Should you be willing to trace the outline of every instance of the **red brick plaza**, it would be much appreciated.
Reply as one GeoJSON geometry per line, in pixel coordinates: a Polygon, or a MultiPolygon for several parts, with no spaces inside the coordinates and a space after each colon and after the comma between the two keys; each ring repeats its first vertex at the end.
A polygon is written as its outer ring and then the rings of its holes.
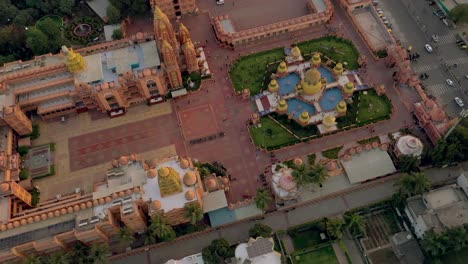
{"type": "Polygon", "coordinates": [[[205,104],[207,105],[202,105],[193,107],[179,111],[178,113],[184,137],[186,141],[200,139],[217,134],[220,132],[215,115],[213,108],[210,104],[205,104]]]}

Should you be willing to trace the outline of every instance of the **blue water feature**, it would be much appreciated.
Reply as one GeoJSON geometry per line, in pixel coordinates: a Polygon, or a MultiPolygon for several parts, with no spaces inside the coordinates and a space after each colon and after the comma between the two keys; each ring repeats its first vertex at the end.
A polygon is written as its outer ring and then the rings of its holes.
{"type": "Polygon", "coordinates": [[[293,98],[287,100],[288,108],[288,113],[292,114],[294,118],[295,119],[299,119],[300,115],[305,111],[310,112],[308,113],[312,116],[316,111],[314,106],[308,103],[307,103],[295,98],[293,98]]]}
{"type": "Polygon", "coordinates": [[[234,210],[230,210],[226,207],[212,211],[208,213],[210,220],[211,226],[214,227],[229,223],[236,221],[237,221],[237,217],[235,212],[234,210]]]}
{"type": "Polygon", "coordinates": [[[278,78],[277,81],[280,87],[279,89],[279,93],[282,95],[286,95],[295,92],[295,88],[296,86],[300,81],[300,76],[294,73],[292,73],[288,75],[287,76],[278,78]]]}
{"type": "Polygon", "coordinates": [[[332,72],[328,69],[322,66],[321,65],[318,69],[322,76],[323,77],[326,79],[327,83],[331,83],[336,81],[336,80],[333,76],[332,72]]]}
{"type": "Polygon", "coordinates": [[[343,97],[341,89],[337,87],[333,87],[325,90],[321,99],[320,102],[323,111],[330,111],[334,109],[339,102],[343,100],[343,97]]]}

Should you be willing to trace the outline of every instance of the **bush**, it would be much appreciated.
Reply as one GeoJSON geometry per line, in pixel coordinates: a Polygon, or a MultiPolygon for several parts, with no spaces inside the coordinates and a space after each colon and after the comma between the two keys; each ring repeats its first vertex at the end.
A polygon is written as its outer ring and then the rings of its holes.
{"type": "Polygon", "coordinates": [[[23,157],[27,155],[28,153],[30,148],[26,146],[22,146],[18,148],[18,152],[21,157],[23,157]]]}
{"type": "Polygon", "coordinates": [[[31,196],[32,196],[31,204],[34,208],[35,207],[39,204],[40,200],[40,193],[39,189],[35,188],[34,189],[30,191],[31,196]]]}
{"type": "Polygon", "coordinates": [[[262,237],[266,238],[270,237],[272,232],[272,228],[266,225],[260,223],[256,223],[249,231],[249,236],[253,238],[262,237]]]}
{"type": "Polygon", "coordinates": [[[29,173],[26,169],[22,169],[19,174],[19,176],[20,180],[24,180],[28,179],[29,175],[29,173]]]}
{"type": "Polygon", "coordinates": [[[50,151],[53,152],[56,150],[56,144],[54,143],[50,143],[50,151]]]}
{"type": "Polygon", "coordinates": [[[344,147],[342,146],[338,146],[338,147],[326,150],[322,152],[322,155],[327,158],[330,159],[337,159],[339,151],[344,147]]]}
{"type": "Polygon", "coordinates": [[[50,171],[49,176],[55,175],[56,173],[55,163],[54,165],[53,163],[50,167],[50,171]]]}
{"type": "Polygon", "coordinates": [[[30,135],[31,140],[33,140],[39,138],[40,134],[40,128],[38,124],[33,124],[32,127],[32,133],[30,135]]]}

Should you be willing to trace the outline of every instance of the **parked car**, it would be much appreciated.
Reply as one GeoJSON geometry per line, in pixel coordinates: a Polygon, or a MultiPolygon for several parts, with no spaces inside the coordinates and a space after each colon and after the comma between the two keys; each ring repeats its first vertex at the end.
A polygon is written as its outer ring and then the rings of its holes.
{"type": "Polygon", "coordinates": [[[425,49],[426,49],[428,53],[432,53],[433,49],[432,48],[429,44],[427,44],[425,45],[425,49]]]}
{"type": "Polygon", "coordinates": [[[380,3],[377,1],[372,1],[372,4],[376,6],[380,3]]]}
{"type": "Polygon", "coordinates": [[[446,79],[446,83],[450,86],[453,86],[454,84],[452,80],[450,79],[446,79]]]}
{"type": "Polygon", "coordinates": [[[223,5],[224,4],[224,0],[216,0],[217,5],[223,5]]]}
{"type": "Polygon", "coordinates": [[[438,35],[434,34],[433,36],[432,34],[432,40],[436,43],[440,41],[440,39],[438,35]]]}
{"type": "Polygon", "coordinates": [[[435,1],[431,1],[430,0],[429,5],[435,5],[436,4],[435,1]]]}
{"type": "Polygon", "coordinates": [[[454,99],[458,106],[463,107],[464,105],[464,104],[461,98],[457,97],[454,98],[454,99]]]}

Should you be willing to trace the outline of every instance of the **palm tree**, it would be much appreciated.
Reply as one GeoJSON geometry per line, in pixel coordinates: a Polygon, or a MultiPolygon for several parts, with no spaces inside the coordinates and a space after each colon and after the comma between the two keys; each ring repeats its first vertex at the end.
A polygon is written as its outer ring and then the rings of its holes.
{"type": "Polygon", "coordinates": [[[24,263],[27,264],[40,264],[44,263],[41,257],[42,256],[29,255],[25,261],[24,263]]]}
{"type": "Polygon", "coordinates": [[[421,159],[417,156],[411,155],[401,155],[399,158],[399,163],[400,169],[402,172],[409,173],[420,172],[419,167],[421,163],[421,159]]]}
{"type": "Polygon", "coordinates": [[[430,182],[428,178],[422,173],[417,173],[413,174],[408,174],[404,175],[397,181],[396,185],[400,187],[400,192],[405,195],[409,196],[419,194],[421,194],[428,190],[430,186],[430,182]]]}
{"type": "Polygon", "coordinates": [[[145,231],[144,236],[144,244],[147,245],[151,245],[157,243],[156,237],[153,234],[153,233],[149,226],[145,231]]]}
{"type": "Polygon", "coordinates": [[[309,184],[311,182],[309,176],[308,177],[309,172],[309,168],[307,167],[303,164],[304,165],[296,166],[294,169],[292,173],[292,175],[297,185],[301,186],[305,186],[309,184]]]}
{"type": "Polygon", "coordinates": [[[185,204],[184,208],[185,210],[184,217],[190,219],[190,223],[193,225],[194,225],[198,224],[196,223],[202,220],[204,216],[204,213],[202,209],[198,203],[188,203],[190,204],[185,204]]]}
{"type": "Polygon", "coordinates": [[[342,219],[338,218],[333,218],[335,219],[328,219],[327,224],[327,231],[329,234],[337,239],[341,239],[343,235],[342,230],[344,224],[342,219]]]}
{"type": "Polygon", "coordinates": [[[91,261],[91,263],[98,264],[103,264],[108,263],[108,261],[109,249],[107,245],[103,244],[93,244],[91,247],[89,257],[91,261]]]}
{"type": "Polygon", "coordinates": [[[456,251],[458,251],[466,246],[468,238],[468,235],[466,231],[463,227],[457,227],[455,228],[450,229],[447,231],[447,235],[450,239],[449,243],[451,248],[452,248],[456,251]]]}
{"type": "Polygon", "coordinates": [[[161,215],[156,215],[152,218],[151,225],[150,224],[149,228],[151,231],[152,235],[158,238],[163,241],[168,241],[173,240],[176,236],[175,232],[172,227],[168,224],[166,219],[161,215]]]}
{"type": "Polygon", "coordinates": [[[118,236],[121,243],[127,246],[128,245],[132,244],[135,240],[135,238],[132,231],[127,227],[125,226],[126,227],[122,227],[118,232],[118,236]]]}
{"type": "Polygon", "coordinates": [[[66,264],[71,263],[70,259],[70,255],[66,253],[62,252],[58,252],[58,253],[53,254],[48,258],[48,262],[46,263],[55,264],[66,264]]]}
{"type": "Polygon", "coordinates": [[[262,188],[259,188],[255,196],[255,201],[257,208],[265,212],[268,207],[268,203],[272,200],[272,197],[269,191],[262,188]]]}
{"type": "Polygon", "coordinates": [[[363,233],[364,228],[364,222],[362,216],[356,213],[354,213],[348,216],[344,216],[347,218],[347,223],[348,221],[347,227],[351,232],[354,235],[358,234],[359,232],[363,233]]]}
{"type": "Polygon", "coordinates": [[[321,188],[322,186],[322,185],[326,180],[328,178],[328,174],[324,166],[320,164],[316,164],[312,165],[308,174],[308,175],[310,178],[310,182],[311,182],[320,186],[321,188]]]}

